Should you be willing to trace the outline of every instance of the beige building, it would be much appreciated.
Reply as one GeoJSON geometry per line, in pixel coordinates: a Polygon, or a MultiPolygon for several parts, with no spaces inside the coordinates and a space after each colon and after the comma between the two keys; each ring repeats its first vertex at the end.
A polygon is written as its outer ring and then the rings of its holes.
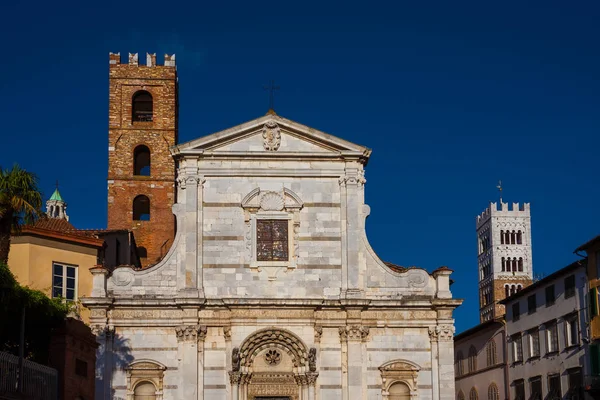
{"type": "Polygon", "coordinates": [[[505,389],[508,381],[507,373],[505,327],[503,317],[482,323],[455,336],[455,368],[456,400],[478,399],[499,400],[509,399],[505,389]]]}
{"type": "MultiPolygon", "coordinates": [[[[34,226],[24,226],[19,234],[11,238],[11,246],[8,263],[10,269],[21,284],[43,292],[52,297],[60,297],[76,303],[82,295],[90,295],[92,288],[92,276],[89,269],[97,265],[99,253],[103,247],[104,241],[77,231],[69,222],[65,211],[66,206],[57,189],[47,203],[48,218],[37,222],[34,226]]],[[[89,323],[89,310],[80,307],[79,311],[83,320],[89,323]]]]}

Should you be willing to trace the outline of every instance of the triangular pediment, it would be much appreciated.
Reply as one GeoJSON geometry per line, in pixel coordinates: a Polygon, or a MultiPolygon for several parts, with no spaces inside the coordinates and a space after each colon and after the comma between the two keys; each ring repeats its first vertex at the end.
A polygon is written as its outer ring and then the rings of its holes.
{"type": "Polygon", "coordinates": [[[288,157],[292,155],[302,156],[345,157],[355,157],[369,159],[370,149],[347,141],[334,136],[273,114],[268,114],[260,118],[245,123],[174,147],[173,154],[188,155],[237,156],[253,156],[288,157]]]}

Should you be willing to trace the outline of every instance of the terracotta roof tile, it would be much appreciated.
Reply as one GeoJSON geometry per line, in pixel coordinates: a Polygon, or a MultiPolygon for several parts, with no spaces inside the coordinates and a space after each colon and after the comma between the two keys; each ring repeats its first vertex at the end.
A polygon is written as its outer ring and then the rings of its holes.
{"type": "Polygon", "coordinates": [[[61,232],[65,232],[74,231],[75,227],[71,223],[64,219],[50,218],[44,218],[38,220],[32,227],[43,229],[51,230],[61,232]]]}

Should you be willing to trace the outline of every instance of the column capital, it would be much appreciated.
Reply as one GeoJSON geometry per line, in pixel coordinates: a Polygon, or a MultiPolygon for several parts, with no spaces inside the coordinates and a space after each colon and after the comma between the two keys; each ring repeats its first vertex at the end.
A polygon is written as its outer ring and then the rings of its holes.
{"type": "Polygon", "coordinates": [[[315,343],[319,343],[321,339],[323,331],[323,327],[319,325],[316,325],[314,328],[314,339],[315,343]]]}
{"type": "Polygon", "coordinates": [[[175,328],[176,333],[178,341],[182,342],[199,341],[204,341],[206,337],[207,331],[207,326],[203,325],[182,325],[175,328]]]}
{"type": "Polygon", "coordinates": [[[114,337],[115,333],[115,327],[111,325],[107,325],[95,324],[97,325],[92,325],[91,328],[92,333],[100,339],[111,339],[114,337]]]}
{"type": "Polygon", "coordinates": [[[433,341],[452,341],[454,337],[455,328],[451,325],[438,325],[434,326],[430,326],[428,330],[429,330],[430,339],[433,341]]]}
{"type": "Polygon", "coordinates": [[[359,341],[364,340],[368,337],[369,331],[369,327],[358,325],[354,325],[348,326],[339,327],[339,332],[341,340],[346,341],[359,341]]]}

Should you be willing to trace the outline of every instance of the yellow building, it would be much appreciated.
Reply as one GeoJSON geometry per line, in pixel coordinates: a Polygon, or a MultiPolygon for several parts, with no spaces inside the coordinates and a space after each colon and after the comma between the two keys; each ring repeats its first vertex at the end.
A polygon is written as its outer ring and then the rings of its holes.
{"type": "MultiPolygon", "coordinates": [[[[78,231],[71,225],[66,214],[66,205],[57,189],[47,203],[47,212],[48,218],[38,221],[34,226],[24,226],[19,234],[12,237],[8,263],[10,269],[21,284],[43,292],[52,297],[59,297],[75,302],[81,297],[90,295],[92,288],[92,276],[89,269],[100,263],[99,258],[103,252],[104,240],[93,236],[85,231],[78,231]]],[[[89,310],[82,307],[78,307],[81,316],[85,323],[89,323],[89,310]]]]}

